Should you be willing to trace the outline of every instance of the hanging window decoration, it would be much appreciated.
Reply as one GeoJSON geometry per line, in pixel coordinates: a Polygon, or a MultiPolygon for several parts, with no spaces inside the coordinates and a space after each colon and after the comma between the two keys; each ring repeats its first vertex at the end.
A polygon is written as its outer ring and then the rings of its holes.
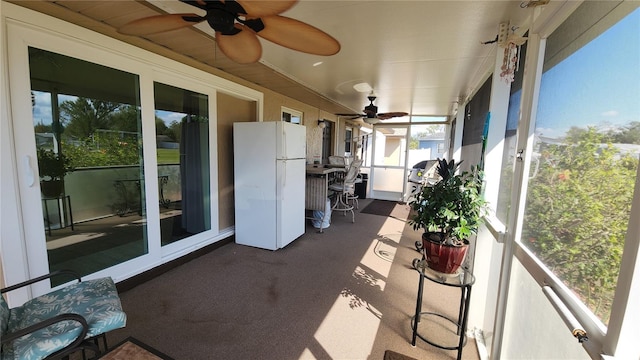
{"type": "Polygon", "coordinates": [[[519,62],[519,46],[517,46],[513,43],[507,43],[504,50],[503,62],[501,67],[501,71],[500,76],[505,82],[510,83],[514,81],[514,75],[518,68],[519,62]]]}
{"type": "Polygon", "coordinates": [[[504,49],[503,61],[501,67],[501,71],[500,76],[505,82],[510,83],[514,81],[514,76],[519,67],[520,48],[527,40],[527,38],[515,34],[515,31],[519,28],[515,26],[509,28],[509,23],[500,23],[498,34],[494,40],[483,42],[481,44],[490,44],[497,43],[499,47],[504,49]]]}
{"type": "Polygon", "coordinates": [[[516,27],[511,27],[511,29],[506,31],[508,34],[503,41],[498,40],[498,45],[504,49],[503,61],[500,76],[505,82],[510,83],[514,81],[515,72],[517,71],[519,67],[520,47],[527,41],[527,37],[522,37],[515,34],[516,27]]]}

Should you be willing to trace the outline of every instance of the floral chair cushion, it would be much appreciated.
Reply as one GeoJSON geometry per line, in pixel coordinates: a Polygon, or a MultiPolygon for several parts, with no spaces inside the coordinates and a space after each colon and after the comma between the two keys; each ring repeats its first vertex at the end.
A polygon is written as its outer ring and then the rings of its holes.
{"type": "Polygon", "coordinates": [[[7,332],[9,315],[10,313],[8,306],[3,296],[1,294],[0,296],[0,339],[7,332]]]}
{"type": "MultiPolygon", "coordinates": [[[[113,280],[109,277],[79,282],[33,299],[18,307],[10,309],[7,332],[10,333],[63,313],[77,313],[86,319],[89,328],[86,338],[90,338],[118,328],[124,327],[126,323],[126,315],[122,309],[120,300],[113,280]]],[[[42,359],[72,343],[81,331],[80,325],[73,321],[63,321],[53,325],[17,339],[9,346],[3,347],[1,359],[42,359]]]]}

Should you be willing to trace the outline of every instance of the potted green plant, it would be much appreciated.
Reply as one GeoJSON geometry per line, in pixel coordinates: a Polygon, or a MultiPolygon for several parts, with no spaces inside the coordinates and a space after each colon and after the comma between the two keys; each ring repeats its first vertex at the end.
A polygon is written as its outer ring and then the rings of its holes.
{"type": "Polygon", "coordinates": [[[470,236],[477,233],[478,228],[483,221],[487,206],[481,192],[482,182],[482,172],[478,167],[472,166],[470,170],[456,173],[460,164],[453,161],[448,162],[443,159],[438,159],[437,173],[442,178],[437,182],[423,187],[414,200],[409,203],[412,213],[409,223],[416,230],[423,230],[422,239],[422,249],[426,265],[434,270],[445,273],[454,273],[463,262],[468,248],[470,236]]]}
{"type": "Polygon", "coordinates": [[[61,153],[57,153],[52,150],[41,148],[39,148],[37,153],[38,167],[40,178],[41,191],[44,196],[49,197],[57,197],[62,193],[64,188],[63,183],[63,179],[66,174],[73,171],[74,169],[69,159],[61,153]]]}

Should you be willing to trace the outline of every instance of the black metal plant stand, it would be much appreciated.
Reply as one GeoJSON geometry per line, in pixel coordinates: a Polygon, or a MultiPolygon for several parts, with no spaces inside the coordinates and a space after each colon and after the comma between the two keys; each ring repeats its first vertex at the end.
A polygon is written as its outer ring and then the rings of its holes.
{"type": "Polygon", "coordinates": [[[461,267],[455,274],[446,274],[438,272],[427,267],[424,260],[414,261],[414,268],[420,274],[415,314],[411,320],[411,324],[413,332],[411,345],[415,346],[417,337],[428,343],[439,348],[449,350],[457,350],[457,360],[461,360],[462,350],[466,342],[466,331],[468,316],[468,311],[470,300],[471,288],[475,281],[475,278],[471,272],[461,267]],[[422,307],[424,284],[425,278],[433,282],[446,286],[457,287],[461,289],[461,293],[458,316],[457,320],[444,315],[433,312],[422,312],[422,307]],[[456,329],[456,334],[459,338],[457,345],[445,345],[437,343],[425,337],[425,335],[419,333],[418,326],[421,320],[427,321],[433,319],[433,317],[442,318],[453,324],[456,329]]]}

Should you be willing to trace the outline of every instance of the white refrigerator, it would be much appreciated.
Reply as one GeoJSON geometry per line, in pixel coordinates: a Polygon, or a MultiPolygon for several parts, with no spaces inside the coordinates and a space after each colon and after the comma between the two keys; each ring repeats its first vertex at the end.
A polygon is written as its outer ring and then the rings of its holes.
{"type": "Polygon", "coordinates": [[[271,250],[283,248],[303,234],[305,230],[306,131],[306,126],[277,121],[271,122],[250,122],[234,123],[233,133],[234,159],[235,235],[235,243],[271,250]]]}

